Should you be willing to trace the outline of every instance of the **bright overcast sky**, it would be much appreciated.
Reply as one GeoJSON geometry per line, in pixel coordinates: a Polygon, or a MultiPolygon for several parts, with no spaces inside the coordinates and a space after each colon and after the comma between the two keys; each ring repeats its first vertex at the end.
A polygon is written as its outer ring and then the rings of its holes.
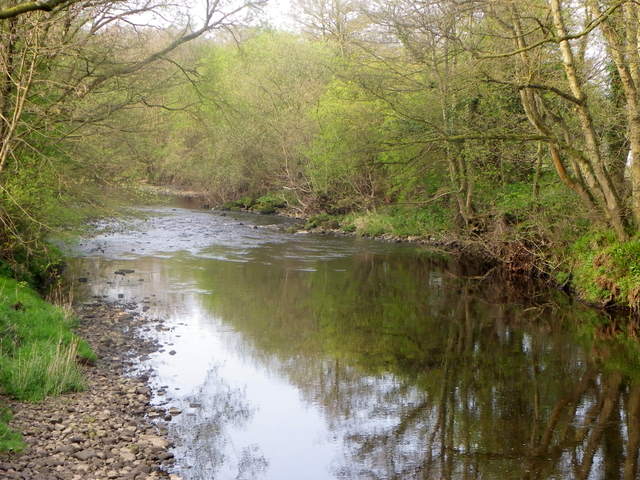
{"type": "Polygon", "coordinates": [[[268,0],[268,4],[264,9],[264,17],[268,22],[270,24],[278,28],[288,30],[295,30],[295,23],[292,18],[292,0],[268,0]]]}
{"type": "MultiPolygon", "coordinates": [[[[170,8],[158,12],[154,11],[148,11],[128,17],[128,20],[133,21],[140,25],[152,25],[160,27],[176,26],[183,25],[187,18],[190,17],[194,27],[198,26],[203,20],[204,1],[200,0],[186,0],[182,7],[178,9],[178,13],[170,8]]],[[[290,31],[296,31],[299,27],[293,19],[293,7],[295,0],[267,0],[266,6],[262,10],[262,12],[257,14],[255,18],[258,24],[265,23],[278,29],[290,31]]],[[[224,13],[238,6],[239,2],[232,0],[229,2],[220,2],[226,6],[220,9],[220,13],[224,13]]]]}

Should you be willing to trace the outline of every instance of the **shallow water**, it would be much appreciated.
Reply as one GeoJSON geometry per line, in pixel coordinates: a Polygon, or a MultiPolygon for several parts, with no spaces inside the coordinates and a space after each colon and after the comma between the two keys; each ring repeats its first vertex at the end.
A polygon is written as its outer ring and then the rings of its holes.
{"type": "Polygon", "coordinates": [[[121,302],[136,302],[152,318],[163,318],[168,329],[148,332],[167,345],[144,363],[156,372],[153,382],[161,393],[154,402],[183,410],[168,426],[176,444],[177,472],[186,479],[407,479],[638,478],[637,459],[640,442],[640,385],[631,381],[629,369],[619,368],[618,351],[607,343],[587,341],[577,324],[598,322],[597,314],[575,306],[560,295],[517,291],[494,280],[478,280],[473,269],[414,247],[346,237],[286,234],[287,219],[245,214],[226,215],[193,209],[160,207],[145,209],[146,218],[103,224],[104,232],[77,245],[74,275],[87,278],[82,295],[102,295],[121,302]],[[113,273],[121,269],[135,270],[126,276],[113,273]]]}

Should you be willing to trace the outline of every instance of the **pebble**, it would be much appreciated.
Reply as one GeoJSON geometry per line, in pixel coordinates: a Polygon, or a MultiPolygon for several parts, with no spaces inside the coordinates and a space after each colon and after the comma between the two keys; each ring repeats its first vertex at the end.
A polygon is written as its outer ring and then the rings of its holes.
{"type": "Polygon", "coordinates": [[[95,366],[83,366],[88,387],[86,391],[62,395],[39,404],[21,403],[0,396],[0,401],[6,401],[14,414],[11,426],[22,432],[27,446],[24,452],[0,459],[0,479],[9,479],[118,480],[159,479],[182,480],[179,476],[166,472],[174,460],[166,429],[157,420],[181,413],[177,408],[167,410],[150,405],[152,391],[148,384],[151,376],[142,372],[133,377],[127,375],[127,365],[139,365],[140,358],[158,350],[161,345],[134,333],[143,330],[150,320],[124,311],[99,299],[75,306],[80,321],[76,332],[91,344],[99,359],[95,366]]]}

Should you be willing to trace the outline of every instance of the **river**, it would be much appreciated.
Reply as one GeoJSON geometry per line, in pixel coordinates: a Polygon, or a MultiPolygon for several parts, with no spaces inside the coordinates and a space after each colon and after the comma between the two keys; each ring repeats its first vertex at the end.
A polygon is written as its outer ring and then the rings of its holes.
{"type": "Polygon", "coordinates": [[[592,339],[591,331],[601,320],[598,314],[574,304],[558,292],[518,291],[504,282],[479,279],[471,267],[418,247],[349,237],[285,233],[288,219],[239,213],[223,214],[190,208],[166,206],[140,209],[141,217],[101,224],[102,231],[74,246],[73,276],[83,277],[80,296],[99,295],[116,302],[132,304],[151,319],[164,319],[163,328],[149,328],[146,334],[165,344],[139,367],[153,370],[154,402],[183,411],[168,423],[177,461],[175,471],[186,480],[217,479],[323,480],[334,479],[636,479],[640,436],[640,382],[618,345],[592,339]]]}

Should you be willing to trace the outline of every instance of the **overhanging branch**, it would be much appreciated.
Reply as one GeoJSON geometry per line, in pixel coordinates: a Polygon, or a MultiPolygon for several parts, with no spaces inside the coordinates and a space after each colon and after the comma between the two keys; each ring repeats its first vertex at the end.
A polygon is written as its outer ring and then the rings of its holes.
{"type": "Polygon", "coordinates": [[[16,17],[22,14],[34,11],[44,11],[51,12],[54,8],[72,3],[78,0],[36,0],[32,1],[23,2],[13,6],[0,9],[0,20],[16,17]]]}

